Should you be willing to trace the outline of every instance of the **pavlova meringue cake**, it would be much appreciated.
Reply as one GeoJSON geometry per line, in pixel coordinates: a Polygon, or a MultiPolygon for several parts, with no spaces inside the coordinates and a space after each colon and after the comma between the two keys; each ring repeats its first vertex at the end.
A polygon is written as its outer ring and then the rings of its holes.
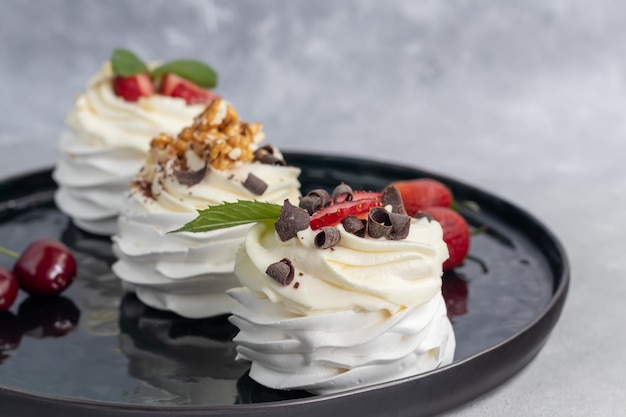
{"type": "MultiPolygon", "coordinates": [[[[301,208],[285,203],[276,222],[261,221],[251,228],[237,255],[235,272],[243,287],[227,291],[239,303],[229,320],[241,330],[235,338],[239,358],[251,361],[250,377],[265,386],[277,389],[302,389],[318,394],[334,393],[419,374],[453,362],[455,339],[441,291],[442,264],[449,255],[440,224],[428,217],[412,218],[406,215],[397,189],[391,185],[383,191],[380,199],[369,198],[327,206],[324,189],[302,197],[301,208]],[[345,215],[354,213],[367,220],[345,215]]],[[[336,198],[345,192],[334,192],[336,198]]]]}
{"type": "MultiPolygon", "coordinates": [[[[161,133],[175,134],[192,121],[216,95],[209,91],[172,73],[160,74],[157,80],[152,79],[154,73],[133,54],[124,50],[116,50],[111,61],[104,64],[101,70],[89,81],[86,91],[78,96],[72,109],[66,117],[67,131],[63,133],[59,146],[61,158],[52,175],[59,187],[54,200],[60,209],[71,217],[77,226],[92,233],[110,235],[115,232],[123,195],[128,189],[128,185],[145,160],[152,138],[161,133]],[[127,69],[129,63],[137,64],[131,70],[127,69]]],[[[171,63],[162,66],[176,72],[176,66],[171,63]]],[[[199,63],[195,64],[201,70],[209,71],[199,63]]]]}
{"type": "Polygon", "coordinates": [[[123,281],[128,290],[135,291],[139,299],[146,304],[159,309],[172,311],[189,318],[209,317],[230,312],[235,303],[224,291],[238,285],[233,270],[237,248],[243,241],[250,225],[246,224],[231,228],[199,233],[168,233],[195,218],[199,209],[239,200],[255,200],[281,203],[286,199],[298,202],[300,169],[286,165],[280,152],[272,146],[259,147],[264,138],[260,124],[246,123],[239,120],[236,110],[222,99],[215,99],[195,120],[193,126],[183,129],[176,138],[166,135],[160,135],[152,140],[148,159],[135,178],[119,219],[118,233],[113,237],[114,251],[119,260],[113,265],[113,270],[123,281]]]}

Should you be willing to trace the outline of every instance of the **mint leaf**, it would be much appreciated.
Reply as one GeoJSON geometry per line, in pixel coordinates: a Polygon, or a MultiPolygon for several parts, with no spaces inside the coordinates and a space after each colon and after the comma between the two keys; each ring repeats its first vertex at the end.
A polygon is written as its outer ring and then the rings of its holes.
{"type": "Polygon", "coordinates": [[[185,59],[181,59],[165,63],[152,71],[151,74],[153,78],[159,78],[168,73],[173,73],[196,84],[206,88],[214,88],[217,84],[217,74],[215,70],[209,66],[199,61],[185,59]]]}
{"type": "Polygon", "coordinates": [[[185,232],[205,232],[247,224],[259,222],[268,222],[275,221],[280,217],[281,206],[277,204],[255,201],[248,201],[240,200],[235,203],[224,203],[218,206],[211,206],[203,210],[198,210],[198,217],[186,224],[182,227],[168,233],[185,232]]]}
{"type": "Polygon", "coordinates": [[[127,77],[141,73],[147,73],[148,69],[145,63],[138,58],[134,53],[126,49],[118,48],[114,50],[111,60],[112,68],[114,74],[124,77],[127,77]]]}

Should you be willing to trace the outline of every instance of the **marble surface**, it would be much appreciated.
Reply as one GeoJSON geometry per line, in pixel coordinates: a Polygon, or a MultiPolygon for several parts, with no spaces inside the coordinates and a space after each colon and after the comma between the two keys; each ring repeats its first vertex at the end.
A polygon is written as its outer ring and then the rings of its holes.
{"type": "Polygon", "coordinates": [[[500,388],[445,416],[619,416],[626,410],[626,327],[623,320],[626,290],[623,230],[626,226],[626,170],[621,156],[626,152],[626,27],[622,22],[626,7],[617,1],[474,1],[249,1],[93,1],[49,0],[44,2],[0,1],[0,79],[4,80],[0,96],[0,174],[2,178],[53,164],[64,117],[74,98],[115,47],[126,46],[147,59],[194,57],[210,62],[221,73],[218,91],[233,102],[245,119],[263,121],[270,141],[282,148],[362,156],[440,171],[484,188],[526,208],[550,226],[567,248],[573,270],[571,291],[562,316],[544,349],[528,367],[500,388]]]}

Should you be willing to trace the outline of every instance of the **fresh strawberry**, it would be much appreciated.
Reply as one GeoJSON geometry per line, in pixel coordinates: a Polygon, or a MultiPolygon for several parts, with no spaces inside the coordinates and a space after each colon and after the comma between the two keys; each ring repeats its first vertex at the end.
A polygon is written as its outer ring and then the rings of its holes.
{"type": "Polygon", "coordinates": [[[168,73],[162,78],[160,90],[161,94],[168,96],[182,98],[185,100],[187,104],[207,104],[219,97],[217,94],[205,89],[200,86],[173,73],[168,73]]]}
{"type": "Polygon", "coordinates": [[[115,94],[123,98],[127,101],[134,102],[138,100],[141,96],[147,97],[151,96],[155,93],[153,84],[147,73],[140,73],[128,77],[116,76],[113,81],[113,87],[115,94]]]}
{"type": "Polygon", "coordinates": [[[448,316],[453,317],[463,315],[467,313],[468,286],[466,281],[454,271],[451,270],[444,273],[442,281],[442,294],[446,304],[448,316]]]}
{"type": "Polygon", "coordinates": [[[365,219],[371,208],[381,206],[381,201],[377,198],[366,198],[364,199],[348,201],[331,205],[316,212],[311,217],[310,222],[310,226],[313,231],[325,226],[332,226],[340,223],[345,218],[349,216],[355,216],[362,219],[365,219]]]}
{"type": "Polygon", "coordinates": [[[431,179],[413,179],[415,180],[398,181],[391,183],[398,188],[401,194],[407,214],[414,217],[419,211],[429,207],[449,207],[453,200],[451,191],[445,185],[438,181],[431,179]]]}
{"type": "Polygon", "coordinates": [[[470,242],[470,232],[468,224],[460,214],[448,207],[428,207],[422,211],[429,214],[442,225],[443,233],[443,239],[448,246],[449,258],[443,263],[443,269],[448,270],[461,265],[469,250],[470,242]]]}
{"type": "Polygon", "coordinates": [[[352,200],[354,201],[366,199],[380,199],[381,194],[380,192],[370,191],[354,191],[352,200]]]}

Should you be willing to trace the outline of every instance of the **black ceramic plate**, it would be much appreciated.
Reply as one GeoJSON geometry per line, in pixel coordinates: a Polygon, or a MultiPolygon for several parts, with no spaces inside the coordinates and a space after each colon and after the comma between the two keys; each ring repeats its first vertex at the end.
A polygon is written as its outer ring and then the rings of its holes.
{"type": "MultiPolygon", "coordinates": [[[[542,224],[519,208],[488,193],[453,180],[416,169],[364,160],[319,155],[286,153],[289,163],[302,167],[303,190],[333,186],[342,181],[363,189],[380,189],[392,180],[429,176],[440,179],[451,187],[457,200],[473,200],[481,206],[481,213],[463,212],[473,226],[487,226],[486,233],[473,237],[469,260],[462,267],[444,276],[444,292],[458,342],[454,364],[426,374],[337,395],[313,396],[301,391],[275,391],[262,387],[247,376],[247,365],[234,362],[234,348],[231,339],[236,331],[223,316],[208,320],[188,320],[145,307],[133,296],[123,296],[118,282],[109,269],[112,259],[109,240],[80,232],[54,205],[52,198],[55,186],[48,170],[0,182],[0,242],[19,252],[33,239],[48,237],[61,239],[73,249],[79,261],[79,277],[63,297],[46,301],[20,297],[11,310],[0,315],[0,404],[2,416],[163,416],[332,416],[336,415],[381,416],[429,416],[470,400],[504,382],[529,362],[541,348],[557,320],[566,297],[570,273],[562,246],[542,224]]],[[[3,266],[11,266],[9,258],[0,260],[3,266]]]]}

